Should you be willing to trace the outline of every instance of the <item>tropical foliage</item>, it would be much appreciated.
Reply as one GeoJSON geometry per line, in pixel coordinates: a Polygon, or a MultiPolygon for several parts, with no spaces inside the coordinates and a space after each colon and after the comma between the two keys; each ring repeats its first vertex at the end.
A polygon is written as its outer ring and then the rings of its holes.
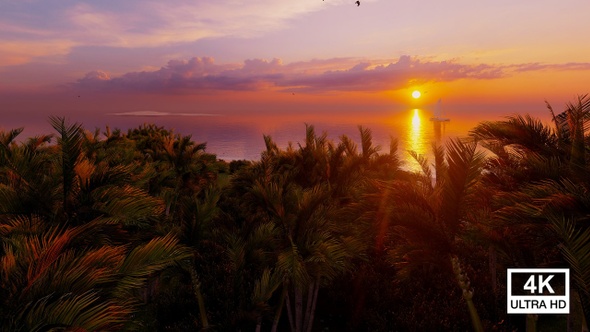
{"type": "Polygon", "coordinates": [[[55,133],[21,139],[22,128],[0,132],[0,325],[1,331],[196,331],[305,331],[525,330],[581,328],[590,318],[590,173],[589,96],[581,96],[558,114],[547,104],[553,121],[550,125],[527,115],[515,115],[500,121],[479,123],[467,137],[432,146],[432,158],[399,150],[393,137],[387,150],[374,145],[370,129],[359,127],[359,142],[345,136],[334,141],[308,124],[302,142],[281,148],[268,136],[264,137],[266,147],[257,161],[222,161],[206,151],[206,144],[150,123],[124,132],[118,129],[91,132],[58,116],[48,119],[55,133]],[[507,267],[569,267],[572,273],[572,312],[568,317],[507,315],[505,272],[507,267]],[[417,172],[406,166],[409,155],[420,168],[417,172]]]}

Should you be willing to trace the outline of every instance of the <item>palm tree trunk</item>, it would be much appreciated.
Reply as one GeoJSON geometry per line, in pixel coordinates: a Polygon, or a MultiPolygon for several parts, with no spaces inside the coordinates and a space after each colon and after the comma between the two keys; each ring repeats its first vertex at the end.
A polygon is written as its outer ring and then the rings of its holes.
{"type": "Polygon", "coordinates": [[[200,316],[204,330],[208,329],[209,325],[207,317],[205,308],[204,299],[202,295],[200,287],[201,285],[197,274],[195,269],[192,266],[190,269],[191,279],[195,296],[197,300],[199,309],[200,316]]]}
{"type": "Polygon", "coordinates": [[[496,276],[497,270],[497,253],[494,247],[490,246],[488,251],[489,255],[489,269],[491,281],[491,284],[494,295],[494,297],[496,296],[497,286],[497,280],[496,276]]]}
{"type": "Polygon", "coordinates": [[[314,282],[311,282],[309,286],[308,285],[307,303],[305,309],[304,319],[302,329],[302,331],[306,331],[309,323],[309,321],[311,314],[311,310],[313,298],[314,290],[314,282]]]}
{"type": "Polygon", "coordinates": [[[578,297],[579,295],[580,302],[582,309],[584,321],[583,323],[583,327],[584,329],[584,324],[585,322],[585,327],[586,331],[588,331],[590,326],[588,326],[590,321],[590,298],[580,290],[578,290],[578,297]]]}
{"type": "Polygon", "coordinates": [[[295,290],[295,326],[295,330],[296,332],[300,332],[302,331],[303,315],[303,306],[302,291],[300,287],[296,285],[295,290]]]}
{"type": "Polygon", "coordinates": [[[532,314],[527,314],[526,317],[526,332],[536,332],[537,328],[536,327],[537,323],[538,315],[532,314]]]}
{"type": "Polygon", "coordinates": [[[283,284],[283,289],[280,297],[278,306],[274,318],[272,327],[271,332],[276,332],[278,327],[278,325],[282,312],[285,300],[287,293],[287,286],[286,288],[283,284]]]}
{"type": "Polygon", "coordinates": [[[311,332],[312,330],[314,319],[317,301],[320,286],[319,277],[315,283],[316,285],[314,291],[312,305],[311,311],[311,315],[309,320],[309,324],[307,327],[306,332],[311,332]]]}
{"type": "Polygon", "coordinates": [[[453,269],[457,282],[458,286],[461,288],[463,296],[466,302],[472,323],[475,332],[484,332],[482,323],[472,299],[473,297],[473,289],[471,289],[469,279],[465,273],[463,272],[461,267],[457,256],[451,255],[450,258],[453,269]]]}
{"type": "MultiPolygon", "coordinates": [[[[489,262],[489,270],[493,295],[494,303],[498,303],[497,280],[497,252],[495,246],[489,246],[488,252],[489,262]]],[[[498,306],[494,304],[493,315],[493,319],[497,321],[498,315],[498,306]]]]}
{"type": "Polygon", "coordinates": [[[291,307],[290,296],[289,298],[288,290],[286,293],[286,299],[287,311],[290,327],[292,332],[296,331],[295,330],[294,320],[293,313],[291,307]]]}
{"type": "Polygon", "coordinates": [[[464,297],[466,301],[472,322],[473,327],[475,332],[483,332],[484,330],[479,316],[474,304],[472,300],[472,292],[469,296],[468,300],[465,294],[467,293],[464,293],[464,297]]]}
{"type": "Polygon", "coordinates": [[[261,332],[262,315],[258,315],[257,319],[257,323],[256,327],[255,332],[261,332]]]}

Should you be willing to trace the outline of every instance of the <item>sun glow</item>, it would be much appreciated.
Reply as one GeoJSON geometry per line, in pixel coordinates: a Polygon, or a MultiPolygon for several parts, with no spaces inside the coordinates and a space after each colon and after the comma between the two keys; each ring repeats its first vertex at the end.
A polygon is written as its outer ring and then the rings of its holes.
{"type": "Polygon", "coordinates": [[[414,90],[412,93],[412,97],[415,99],[417,99],[421,97],[421,92],[417,90],[414,90]]]}

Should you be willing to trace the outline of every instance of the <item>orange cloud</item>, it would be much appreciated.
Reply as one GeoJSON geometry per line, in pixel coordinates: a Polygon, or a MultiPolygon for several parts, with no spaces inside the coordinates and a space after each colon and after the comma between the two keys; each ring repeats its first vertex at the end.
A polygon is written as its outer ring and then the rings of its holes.
{"type": "Polygon", "coordinates": [[[73,42],[63,39],[48,39],[44,40],[23,41],[11,40],[0,41],[0,67],[18,65],[30,62],[32,58],[39,57],[59,56],[67,54],[74,44],[73,42]]]}
{"type": "Polygon", "coordinates": [[[501,92],[504,99],[523,99],[530,95],[538,98],[538,92],[555,90],[554,83],[556,78],[566,80],[565,75],[579,76],[583,83],[590,70],[590,63],[543,64],[531,63],[511,65],[477,64],[464,64],[457,60],[439,61],[408,56],[401,56],[398,60],[383,64],[376,64],[372,62],[352,59],[331,59],[285,64],[279,59],[268,60],[258,59],[245,60],[242,65],[230,64],[216,64],[213,59],[208,57],[169,61],[167,65],[157,70],[128,73],[120,76],[110,77],[106,72],[98,71],[91,72],[70,86],[74,88],[95,91],[146,92],[166,94],[181,94],[196,95],[209,94],[215,91],[269,91],[306,94],[350,92],[379,93],[404,89],[415,86],[436,86],[441,91],[446,89],[440,85],[445,82],[448,91],[444,95],[461,95],[464,100],[489,96],[496,96],[501,92]]]}
{"type": "MultiPolygon", "coordinates": [[[[285,66],[278,58],[270,61],[259,59],[246,60],[241,66],[215,64],[212,58],[193,58],[189,60],[171,60],[166,66],[154,71],[131,72],[118,77],[110,78],[103,74],[99,78],[94,71],[73,84],[76,88],[95,90],[142,91],[197,94],[207,91],[217,90],[224,91],[251,91],[272,89],[287,92],[304,92],[311,93],[337,91],[358,91],[375,92],[403,88],[410,82],[448,82],[463,79],[497,79],[508,75],[506,67],[483,64],[462,64],[457,61],[442,61],[422,60],[416,57],[402,56],[397,61],[378,65],[365,61],[350,64],[349,69],[336,69],[321,71],[315,69],[309,63],[301,62],[285,66]]],[[[327,67],[330,61],[323,61],[320,66],[327,67]]],[[[335,59],[335,63],[341,63],[342,59],[335,59]]]]}

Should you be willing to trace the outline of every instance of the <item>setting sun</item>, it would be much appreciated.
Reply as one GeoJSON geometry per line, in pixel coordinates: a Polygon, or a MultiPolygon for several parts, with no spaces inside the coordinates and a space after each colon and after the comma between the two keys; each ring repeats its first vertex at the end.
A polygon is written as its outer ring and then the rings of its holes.
{"type": "Polygon", "coordinates": [[[414,90],[412,93],[412,97],[415,99],[417,99],[421,97],[421,92],[417,90],[414,90]]]}

